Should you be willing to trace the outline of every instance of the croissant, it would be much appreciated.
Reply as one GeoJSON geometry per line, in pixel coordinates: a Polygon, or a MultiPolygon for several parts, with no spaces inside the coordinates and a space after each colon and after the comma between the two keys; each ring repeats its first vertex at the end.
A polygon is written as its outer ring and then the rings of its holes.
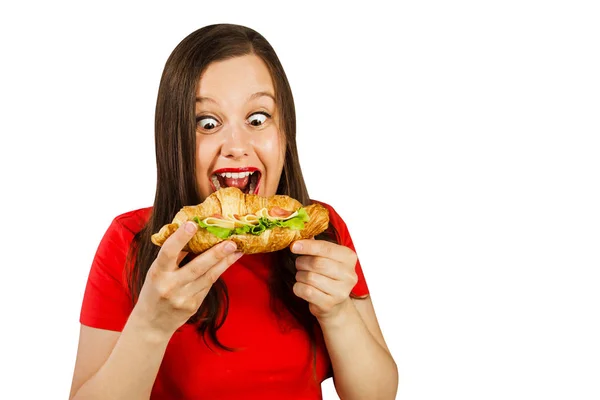
{"type": "Polygon", "coordinates": [[[309,238],[317,235],[327,229],[329,222],[328,209],[317,203],[304,207],[300,202],[288,196],[278,195],[267,197],[251,194],[245,194],[235,186],[220,189],[209,196],[201,204],[194,206],[184,206],[175,216],[172,222],[163,226],[158,232],[152,235],[151,241],[160,247],[169,236],[175,232],[179,226],[187,221],[194,221],[200,225],[196,233],[182,250],[198,254],[225,240],[231,240],[237,244],[237,250],[247,254],[271,252],[283,249],[296,240],[309,238]]]}

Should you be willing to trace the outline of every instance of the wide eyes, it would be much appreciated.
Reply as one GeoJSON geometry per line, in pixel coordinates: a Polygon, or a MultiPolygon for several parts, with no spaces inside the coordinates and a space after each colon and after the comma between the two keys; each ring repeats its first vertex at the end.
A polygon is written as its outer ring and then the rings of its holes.
{"type": "MultiPolygon", "coordinates": [[[[216,129],[220,124],[217,119],[211,116],[198,116],[196,119],[197,125],[201,130],[205,131],[210,132],[216,129]]],[[[247,120],[250,125],[256,127],[260,127],[272,116],[267,113],[260,111],[262,112],[256,112],[250,115],[247,120]]]]}
{"type": "Polygon", "coordinates": [[[217,124],[217,120],[213,118],[208,116],[203,116],[205,117],[198,117],[197,120],[197,124],[201,129],[206,130],[211,130],[215,128],[217,124]]]}
{"type": "Polygon", "coordinates": [[[258,112],[253,114],[247,119],[251,121],[250,124],[253,126],[261,126],[266,120],[268,116],[269,115],[263,112],[258,112]],[[255,116],[259,117],[260,118],[253,119],[251,118],[255,116]]]}

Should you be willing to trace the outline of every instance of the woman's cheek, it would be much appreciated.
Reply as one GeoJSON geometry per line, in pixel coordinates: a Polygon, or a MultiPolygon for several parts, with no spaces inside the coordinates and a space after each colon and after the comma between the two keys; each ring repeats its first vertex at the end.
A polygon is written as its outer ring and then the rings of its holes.
{"type": "Polygon", "coordinates": [[[209,168],[215,163],[218,156],[217,147],[216,143],[213,143],[215,138],[197,135],[196,144],[196,157],[195,161],[196,169],[196,176],[197,186],[199,190],[202,201],[212,193],[212,188],[209,181],[209,168]]]}
{"type": "Polygon", "coordinates": [[[283,143],[284,143],[277,129],[273,129],[268,135],[263,135],[254,143],[259,157],[266,169],[267,180],[264,182],[260,191],[262,196],[270,196],[275,194],[278,186],[283,167],[285,150],[283,143]]]}

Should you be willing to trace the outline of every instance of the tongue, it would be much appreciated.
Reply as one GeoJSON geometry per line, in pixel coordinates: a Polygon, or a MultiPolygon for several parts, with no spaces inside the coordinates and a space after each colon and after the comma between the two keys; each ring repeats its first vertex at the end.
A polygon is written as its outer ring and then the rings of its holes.
{"type": "Polygon", "coordinates": [[[225,178],[225,183],[227,187],[236,187],[240,189],[244,189],[248,184],[249,180],[249,176],[247,176],[243,178],[225,178]]]}

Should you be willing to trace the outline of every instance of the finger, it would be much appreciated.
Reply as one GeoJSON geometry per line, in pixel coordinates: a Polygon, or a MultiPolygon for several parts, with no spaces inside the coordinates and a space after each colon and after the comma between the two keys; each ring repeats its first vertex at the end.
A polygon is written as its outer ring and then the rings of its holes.
{"type": "Polygon", "coordinates": [[[351,261],[355,254],[351,249],[337,244],[322,240],[313,240],[306,239],[302,240],[298,240],[292,243],[291,247],[291,251],[296,254],[310,255],[323,257],[335,260],[342,263],[351,261]]]}
{"type": "Polygon", "coordinates": [[[296,274],[296,281],[311,286],[328,295],[333,296],[334,293],[339,282],[320,274],[314,272],[308,271],[298,271],[296,274]]]}
{"type": "Polygon", "coordinates": [[[338,262],[323,257],[313,256],[298,256],[295,262],[296,269],[304,271],[312,271],[336,280],[342,280],[344,276],[342,265],[338,262]]]}
{"type": "Polygon", "coordinates": [[[293,287],[293,291],[295,295],[305,300],[310,303],[315,305],[323,309],[327,309],[333,306],[334,302],[333,297],[310,285],[300,282],[296,282],[293,287]]]}
{"type": "Polygon", "coordinates": [[[208,269],[214,266],[228,256],[234,253],[237,248],[236,244],[232,241],[226,240],[214,246],[205,252],[199,255],[180,269],[179,270],[181,283],[186,284],[195,280],[206,273],[208,269]]]}
{"type": "Polygon", "coordinates": [[[178,266],[182,261],[189,253],[184,251],[180,252],[177,258],[177,260],[176,262],[178,266]]]}
{"type": "Polygon", "coordinates": [[[226,270],[245,254],[241,252],[236,252],[227,256],[216,264],[208,269],[203,275],[185,285],[183,289],[184,293],[190,296],[194,296],[204,291],[207,292],[226,270]]]}
{"type": "Polygon", "coordinates": [[[157,257],[157,263],[161,269],[172,270],[177,269],[177,264],[181,252],[184,247],[194,235],[197,230],[197,226],[194,222],[188,221],[180,226],[162,245],[157,257]]]}

